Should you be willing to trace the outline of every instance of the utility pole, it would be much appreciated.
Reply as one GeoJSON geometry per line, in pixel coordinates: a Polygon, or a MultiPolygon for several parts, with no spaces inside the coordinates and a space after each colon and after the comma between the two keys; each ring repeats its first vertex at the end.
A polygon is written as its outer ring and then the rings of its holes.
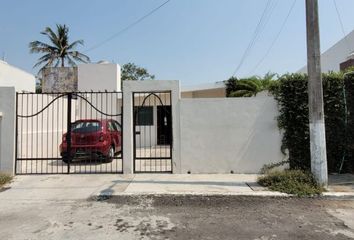
{"type": "Polygon", "coordinates": [[[321,75],[320,48],[319,23],[318,16],[318,0],[306,0],[306,15],[307,37],[307,54],[308,78],[309,117],[310,139],[311,163],[311,170],[315,177],[318,183],[326,187],[328,183],[327,162],[325,128],[324,116],[323,95],[323,91],[321,75]]]}

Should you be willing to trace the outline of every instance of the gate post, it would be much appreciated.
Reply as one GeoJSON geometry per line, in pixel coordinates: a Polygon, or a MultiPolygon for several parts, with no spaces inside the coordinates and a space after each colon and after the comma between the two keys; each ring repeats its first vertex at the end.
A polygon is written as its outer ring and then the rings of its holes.
{"type": "Polygon", "coordinates": [[[123,174],[134,174],[134,147],[133,140],[135,137],[133,134],[133,92],[148,92],[171,91],[172,102],[171,106],[172,110],[172,137],[173,135],[172,144],[172,167],[173,173],[181,173],[180,146],[180,123],[179,110],[180,90],[179,81],[171,81],[158,80],[153,81],[123,81],[123,151],[123,174]]]}
{"type": "Polygon", "coordinates": [[[14,87],[0,87],[0,171],[6,172],[12,174],[14,173],[15,162],[16,154],[15,156],[16,146],[15,138],[16,132],[15,134],[16,122],[16,111],[15,113],[16,105],[16,95],[14,87]]]}
{"type": "Polygon", "coordinates": [[[72,102],[72,93],[68,93],[68,98],[67,115],[67,133],[66,137],[67,145],[68,161],[67,166],[67,172],[69,175],[70,171],[71,153],[71,120],[72,102]]]}
{"type": "Polygon", "coordinates": [[[133,151],[134,151],[133,146],[133,137],[136,137],[132,135],[133,131],[133,106],[132,91],[128,88],[124,88],[123,95],[123,150],[123,173],[126,174],[132,174],[134,173],[133,160],[134,162],[133,151]]]}

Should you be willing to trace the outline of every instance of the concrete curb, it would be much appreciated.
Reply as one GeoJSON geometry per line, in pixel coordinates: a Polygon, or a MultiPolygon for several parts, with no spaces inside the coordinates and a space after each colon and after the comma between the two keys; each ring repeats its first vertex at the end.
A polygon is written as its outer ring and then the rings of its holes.
{"type": "MultiPolygon", "coordinates": [[[[283,198],[298,197],[294,195],[279,192],[265,191],[259,191],[255,192],[227,192],[229,193],[221,192],[128,192],[110,193],[106,193],[92,194],[91,197],[96,198],[107,198],[125,196],[184,196],[201,196],[205,197],[218,196],[225,196],[256,197],[279,197],[283,198]]],[[[354,193],[344,192],[325,192],[320,196],[310,197],[313,198],[334,200],[354,200],[354,193]]]]}
{"type": "Polygon", "coordinates": [[[322,198],[337,200],[354,200],[354,192],[325,192],[322,194],[322,198]]]}
{"type": "Polygon", "coordinates": [[[184,195],[193,196],[246,196],[253,197],[251,196],[262,197],[289,197],[293,196],[285,193],[276,192],[264,191],[262,192],[227,192],[229,193],[221,192],[129,192],[109,193],[92,194],[91,197],[106,197],[133,196],[169,196],[167,195],[174,196],[186,196],[184,195]]]}

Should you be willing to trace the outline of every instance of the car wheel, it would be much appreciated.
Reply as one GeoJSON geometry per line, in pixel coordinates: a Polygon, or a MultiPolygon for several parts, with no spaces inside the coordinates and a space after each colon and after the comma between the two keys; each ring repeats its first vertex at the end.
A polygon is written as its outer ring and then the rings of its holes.
{"type": "Polygon", "coordinates": [[[69,163],[69,158],[65,157],[64,158],[63,156],[62,161],[67,164],[69,163]]]}
{"type": "Polygon", "coordinates": [[[107,161],[105,162],[111,162],[113,159],[115,155],[115,150],[113,146],[112,145],[109,149],[108,154],[105,160],[107,161]]]}

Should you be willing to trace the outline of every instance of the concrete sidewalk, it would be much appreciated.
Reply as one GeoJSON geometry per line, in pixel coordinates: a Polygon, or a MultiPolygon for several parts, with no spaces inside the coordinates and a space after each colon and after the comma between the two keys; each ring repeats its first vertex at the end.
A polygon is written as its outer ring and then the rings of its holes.
{"type": "MultiPolygon", "coordinates": [[[[0,200],[61,200],[84,199],[95,197],[101,197],[119,195],[157,195],[161,194],[184,195],[188,194],[197,195],[225,195],[260,196],[290,196],[283,193],[270,191],[258,185],[257,180],[258,175],[254,174],[147,174],[125,175],[103,174],[79,175],[46,175],[16,176],[11,184],[0,193],[0,200]]],[[[354,198],[354,191],[346,192],[335,191],[329,186],[329,192],[322,194],[326,197],[333,198],[354,198]]]]}
{"type": "Polygon", "coordinates": [[[99,175],[46,175],[16,176],[7,189],[0,193],[0,199],[23,199],[40,200],[44,199],[51,200],[57,200],[84,199],[96,196],[127,195],[166,194],[185,194],[208,195],[239,195],[262,196],[286,196],[286,194],[276,192],[268,191],[256,183],[257,175],[245,174],[209,174],[205,175],[189,174],[149,174],[127,175],[108,175],[103,174],[99,175]]]}

